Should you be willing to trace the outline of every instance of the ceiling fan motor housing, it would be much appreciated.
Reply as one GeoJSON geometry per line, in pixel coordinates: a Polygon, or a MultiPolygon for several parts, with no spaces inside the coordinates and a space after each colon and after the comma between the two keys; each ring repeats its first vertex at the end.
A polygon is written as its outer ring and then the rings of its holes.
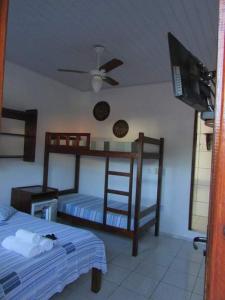
{"type": "Polygon", "coordinates": [[[92,76],[98,76],[102,78],[104,78],[105,74],[105,70],[104,69],[100,70],[96,69],[95,70],[91,70],[90,73],[92,76]]]}
{"type": "Polygon", "coordinates": [[[98,56],[99,55],[100,55],[104,52],[105,48],[104,46],[100,45],[94,45],[94,49],[98,56]]]}
{"type": "Polygon", "coordinates": [[[93,75],[91,81],[92,87],[95,93],[98,93],[101,89],[103,84],[103,80],[101,76],[99,75],[93,75]]]}

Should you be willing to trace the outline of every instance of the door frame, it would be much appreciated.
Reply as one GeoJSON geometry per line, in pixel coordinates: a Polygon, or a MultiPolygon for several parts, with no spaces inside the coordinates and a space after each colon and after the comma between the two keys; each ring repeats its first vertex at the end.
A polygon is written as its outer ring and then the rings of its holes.
{"type": "Polygon", "coordinates": [[[1,119],[1,115],[3,103],[3,89],[4,77],[5,57],[6,39],[7,31],[8,11],[9,4],[9,0],[0,0],[0,121],[1,119]]]}
{"type": "Polygon", "coordinates": [[[224,45],[225,41],[225,0],[219,0],[219,17],[218,40],[217,76],[216,99],[216,103],[214,129],[214,139],[212,163],[211,190],[210,191],[209,219],[208,228],[208,238],[206,264],[205,283],[205,300],[225,300],[225,284],[224,280],[225,276],[225,49],[224,45]]]}
{"type": "Polygon", "coordinates": [[[198,113],[199,112],[195,111],[194,121],[193,136],[192,155],[192,165],[191,174],[190,193],[189,212],[188,228],[189,230],[193,230],[192,227],[192,223],[193,207],[194,189],[195,175],[196,157],[197,136],[197,131],[198,117],[198,113]]]}

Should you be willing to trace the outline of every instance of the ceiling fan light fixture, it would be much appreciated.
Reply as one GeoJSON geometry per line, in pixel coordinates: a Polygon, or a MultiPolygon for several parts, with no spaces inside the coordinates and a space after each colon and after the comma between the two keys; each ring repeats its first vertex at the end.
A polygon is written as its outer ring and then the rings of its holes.
{"type": "Polygon", "coordinates": [[[93,89],[95,93],[97,93],[101,90],[103,83],[101,76],[98,75],[94,75],[92,78],[91,82],[92,86],[93,89]]]}

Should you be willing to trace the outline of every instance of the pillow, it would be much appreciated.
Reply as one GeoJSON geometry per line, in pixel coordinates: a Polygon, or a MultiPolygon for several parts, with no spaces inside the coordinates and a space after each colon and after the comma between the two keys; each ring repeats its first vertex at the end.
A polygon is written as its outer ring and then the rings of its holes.
{"type": "Polygon", "coordinates": [[[15,214],[17,210],[12,207],[13,206],[5,205],[0,205],[0,221],[4,221],[8,220],[11,216],[15,214]]]}

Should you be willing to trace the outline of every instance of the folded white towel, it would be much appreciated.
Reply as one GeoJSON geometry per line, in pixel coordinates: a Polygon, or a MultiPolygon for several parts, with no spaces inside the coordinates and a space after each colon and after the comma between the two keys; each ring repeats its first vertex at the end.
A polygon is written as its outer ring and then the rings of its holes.
{"type": "Polygon", "coordinates": [[[40,246],[27,243],[26,243],[18,238],[18,237],[13,236],[9,236],[3,240],[1,244],[5,249],[13,251],[24,256],[24,257],[31,258],[40,254],[41,252],[41,248],[40,246]]]}
{"type": "Polygon", "coordinates": [[[53,240],[49,239],[50,238],[41,237],[40,244],[40,245],[42,252],[47,251],[49,251],[53,248],[54,244],[53,240]]]}
{"type": "Polygon", "coordinates": [[[22,241],[26,243],[36,245],[40,244],[41,236],[39,234],[35,233],[32,232],[27,230],[22,229],[18,229],[16,233],[16,237],[20,239],[22,241]]]}

